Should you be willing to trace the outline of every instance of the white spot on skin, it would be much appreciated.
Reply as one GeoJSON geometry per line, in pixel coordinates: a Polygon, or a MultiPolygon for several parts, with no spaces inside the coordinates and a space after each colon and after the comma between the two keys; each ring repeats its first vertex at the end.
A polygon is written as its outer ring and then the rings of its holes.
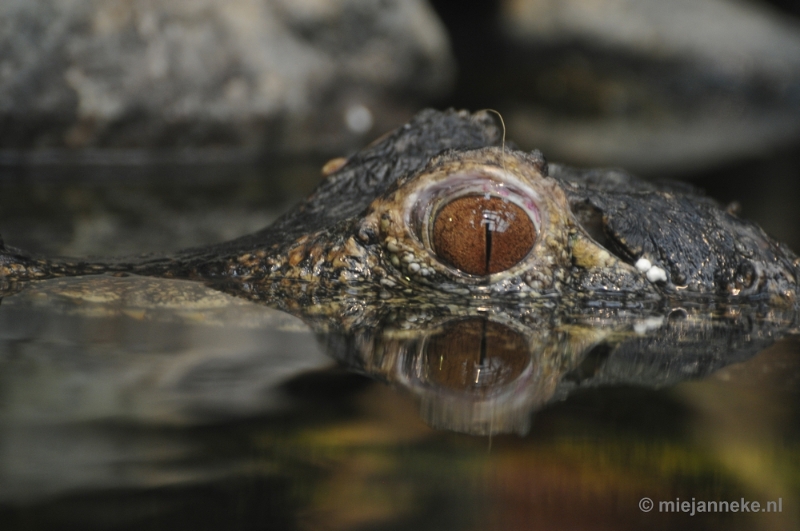
{"type": "Polygon", "coordinates": [[[420,270],[420,266],[419,264],[414,262],[409,264],[408,268],[412,273],[416,273],[417,272],[420,270]]]}
{"type": "Polygon", "coordinates": [[[357,134],[362,134],[367,132],[373,127],[373,116],[371,111],[365,106],[360,104],[356,104],[348,107],[345,112],[345,121],[349,130],[357,134]]]}
{"type": "Polygon", "coordinates": [[[651,269],[652,265],[650,261],[645,258],[640,258],[635,264],[635,266],[639,271],[644,273],[651,269]]]}
{"type": "Polygon", "coordinates": [[[647,259],[642,257],[634,264],[637,270],[645,274],[647,279],[652,283],[661,281],[666,282],[667,278],[666,271],[662,268],[654,265],[647,259]]]}
{"type": "Polygon", "coordinates": [[[646,276],[649,281],[654,283],[660,281],[666,282],[667,278],[666,272],[661,267],[653,266],[647,271],[646,276]]]}

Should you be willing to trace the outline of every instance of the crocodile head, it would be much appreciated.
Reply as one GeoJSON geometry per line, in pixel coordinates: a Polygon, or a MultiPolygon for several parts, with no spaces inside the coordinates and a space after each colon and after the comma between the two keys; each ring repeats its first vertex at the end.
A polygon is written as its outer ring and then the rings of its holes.
{"type": "MultiPolygon", "coordinates": [[[[553,297],[567,304],[576,300],[639,304],[644,301],[687,300],[763,301],[782,306],[795,305],[799,264],[791,250],[769,238],[758,226],[737,217],[689,185],[674,183],[652,184],[617,170],[577,170],[546,162],[540,152],[525,153],[498,143],[489,115],[429,111],[345,163],[301,206],[276,224],[282,240],[263,253],[269,259],[268,286],[281,288],[265,297],[283,299],[301,280],[308,289],[373,296],[386,300],[422,299],[445,305],[447,301],[526,300],[553,297]],[[314,230],[291,234],[299,226],[314,230]]],[[[239,264],[261,264],[258,253],[239,256],[239,264]]],[[[251,268],[243,270],[245,278],[254,279],[251,268]]]]}
{"type": "Polygon", "coordinates": [[[428,110],[348,159],[328,166],[329,175],[306,200],[265,230],[226,243],[180,252],[173,256],[127,261],[48,260],[32,257],[11,248],[0,249],[0,276],[5,284],[31,279],[110,272],[129,272],[150,276],[201,280],[228,292],[298,312],[326,298],[344,297],[364,302],[423,300],[434,305],[501,299],[523,300],[555,297],[561,300],[630,301],[720,297],[730,300],[760,300],[785,306],[795,304],[799,267],[795,255],[753,224],[740,219],[689,186],[676,184],[655,185],[615,170],[579,171],[546,162],[540,152],[524,153],[504,143],[490,114],[428,110]]]}

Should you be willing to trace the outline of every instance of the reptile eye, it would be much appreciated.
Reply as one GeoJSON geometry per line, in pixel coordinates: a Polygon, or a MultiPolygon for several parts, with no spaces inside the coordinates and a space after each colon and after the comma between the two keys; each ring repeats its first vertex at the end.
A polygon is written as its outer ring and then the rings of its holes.
{"type": "Polygon", "coordinates": [[[432,242],[434,250],[441,259],[464,272],[475,275],[486,275],[506,270],[518,263],[529,253],[536,240],[536,229],[530,217],[518,205],[500,198],[471,195],[458,198],[444,205],[435,216],[432,229],[432,242]]]}
{"type": "Polygon", "coordinates": [[[490,392],[517,379],[523,373],[531,359],[527,344],[523,336],[505,325],[479,318],[471,318],[464,321],[446,324],[442,333],[432,336],[425,346],[423,357],[425,379],[440,388],[458,391],[479,391],[490,392]]]}

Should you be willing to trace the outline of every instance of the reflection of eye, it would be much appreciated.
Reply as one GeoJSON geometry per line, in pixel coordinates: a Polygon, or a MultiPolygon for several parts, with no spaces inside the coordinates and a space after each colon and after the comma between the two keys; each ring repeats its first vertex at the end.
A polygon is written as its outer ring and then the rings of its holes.
{"type": "Polygon", "coordinates": [[[486,275],[506,270],[518,263],[529,253],[536,239],[536,230],[529,216],[518,206],[501,198],[471,195],[458,198],[448,203],[435,214],[431,233],[434,250],[441,259],[467,273],[475,275],[486,275]]]}
{"type": "Polygon", "coordinates": [[[530,361],[527,344],[522,336],[505,325],[478,318],[473,318],[462,321],[448,324],[442,333],[432,336],[426,346],[423,360],[425,369],[424,373],[428,382],[441,388],[459,391],[479,390],[490,391],[511,382],[520,376],[530,361]]]}

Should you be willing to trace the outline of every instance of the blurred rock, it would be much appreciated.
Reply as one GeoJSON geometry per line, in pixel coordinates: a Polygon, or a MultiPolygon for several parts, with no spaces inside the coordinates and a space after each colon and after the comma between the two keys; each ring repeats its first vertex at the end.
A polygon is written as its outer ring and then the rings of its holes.
{"type": "Polygon", "coordinates": [[[508,107],[509,136],[522,144],[540,148],[551,157],[585,165],[618,165],[639,171],[674,171],[762,153],[800,138],[800,23],[759,3],[736,0],[504,0],[501,25],[517,52],[511,52],[518,82],[508,107]]]}
{"type": "Polygon", "coordinates": [[[427,100],[450,88],[454,70],[446,33],[424,0],[226,0],[4,0],[0,5],[0,148],[154,148],[216,147],[295,152],[310,150],[335,150],[364,142],[363,135],[395,126],[427,100]]]}

